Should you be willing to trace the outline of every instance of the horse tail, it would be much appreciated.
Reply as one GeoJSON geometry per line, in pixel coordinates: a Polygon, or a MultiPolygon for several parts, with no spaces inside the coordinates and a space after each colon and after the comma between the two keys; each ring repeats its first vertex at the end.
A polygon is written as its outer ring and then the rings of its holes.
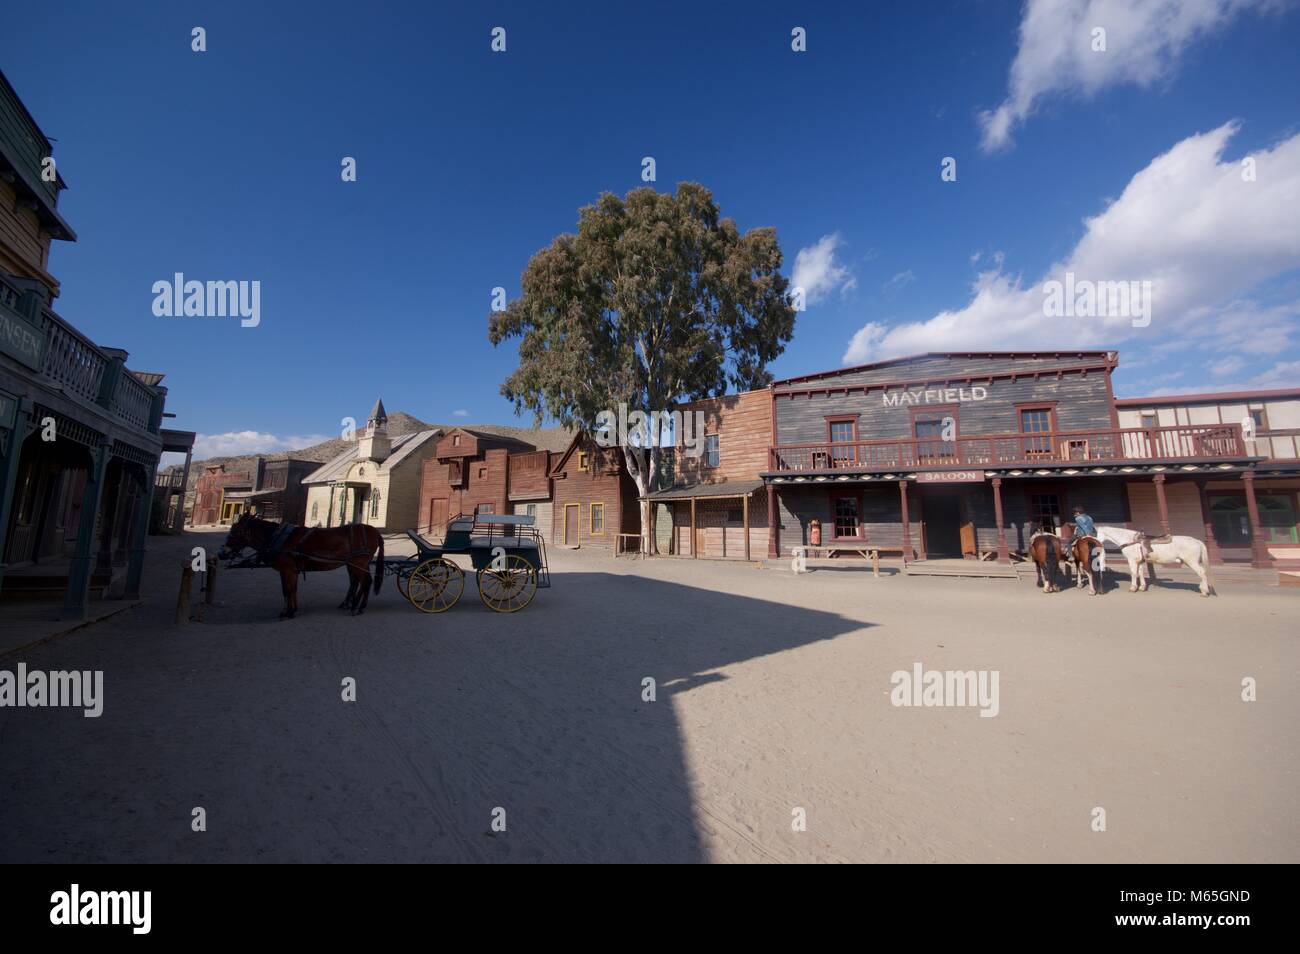
{"type": "Polygon", "coordinates": [[[376,531],[379,537],[377,553],[375,564],[373,591],[377,595],[380,591],[385,574],[384,567],[384,541],[382,533],[376,531]]]}
{"type": "Polygon", "coordinates": [[[1210,592],[1214,592],[1208,548],[1204,541],[1198,541],[1200,544],[1200,559],[1202,568],[1205,575],[1206,582],[1210,592]]]}

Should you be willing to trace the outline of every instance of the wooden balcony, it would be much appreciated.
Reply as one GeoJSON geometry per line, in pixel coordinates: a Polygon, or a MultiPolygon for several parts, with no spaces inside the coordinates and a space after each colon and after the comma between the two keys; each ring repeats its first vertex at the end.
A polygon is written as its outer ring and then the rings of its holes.
{"type": "Polygon", "coordinates": [[[8,327],[22,332],[17,336],[27,343],[21,351],[10,356],[25,364],[57,390],[75,402],[93,406],[119,420],[132,429],[157,434],[161,423],[161,397],[159,392],[143,383],[124,367],[123,353],[102,349],[49,309],[41,307],[39,301],[0,275],[0,307],[8,327]]]}
{"type": "Polygon", "coordinates": [[[1277,429],[1257,432],[1254,438],[1246,441],[1246,447],[1252,455],[1276,461],[1293,461],[1300,460],[1300,429],[1277,429]]]}
{"type": "Polygon", "coordinates": [[[770,449],[770,472],[793,471],[797,472],[876,471],[978,467],[1025,467],[1074,463],[1099,465],[1132,462],[1205,462],[1239,460],[1257,455],[1244,440],[1240,424],[1223,425],[1184,425],[1171,427],[980,435],[963,435],[949,441],[933,438],[909,438],[775,446],[770,449]]]}

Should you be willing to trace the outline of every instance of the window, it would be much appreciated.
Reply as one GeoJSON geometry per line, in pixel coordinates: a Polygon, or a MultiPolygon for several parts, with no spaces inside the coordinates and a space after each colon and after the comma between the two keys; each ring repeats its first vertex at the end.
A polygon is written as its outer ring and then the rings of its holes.
{"type": "Polygon", "coordinates": [[[600,503],[592,503],[590,506],[590,533],[593,535],[604,535],[604,505],[600,503]]]}
{"type": "Polygon", "coordinates": [[[919,459],[928,462],[934,462],[956,458],[956,445],[954,440],[944,438],[945,433],[955,437],[955,419],[951,417],[917,417],[914,422],[914,433],[918,440],[917,455],[919,459]]]}
{"type": "Polygon", "coordinates": [[[1158,418],[1155,412],[1141,412],[1141,428],[1154,428],[1158,426],[1158,418]]]}
{"type": "Polygon", "coordinates": [[[480,466],[478,469],[478,479],[482,480],[487,478],[487,470],[486,466],[480,466]]]}
{"type": "Polygon", "coordinates": [[[705,466],[715,468],[719,466],[720,458],[720,440],[719,435],[715,434],[705,436],[704,459],[705,466]]]}
{"type": "Polygon", "coordinates": [[[859,502],[856,496],[834,498],[834,532],[836,538],[855,538],[860,536],[859,502]]]}
{"type": "Polygon", "coordinates": [[[1217,543],[1221,546],[1248,546],[1251,538],[1248,511],[1243,493],[1229,495],[1211,495],[1210,511],[1213,530],[1217,543]]]}
{"type": "Polygon", "coordinates": [[[1030,511],[1029,517],[1036,531],[1041,531],[1055,533],[1060,530],[1062,519],[1062,508],[1060,495],[1053,493],[1031,493],[1029,497],[1030,511]]]}
{"type": "Polygon", "coordinates": [[[857,418],[828,419],[828,432],[831,445],[829,465],[833,467],[845,466],[856,462],[856,448],[849,446],[836,448],[835,444],[850,444],[857,440],[857,418]]]}
{"type": "Polygon", "coordinates": [[[460,446],[461,440],[461,435],[457,434],[453,436],[453,446],[457,447],[460,446]]]}
{"type": "Polygon", "coordinates": [[[311,519],[314,521],[318,519],[319,507],[319,501],[314,501],[312,505],[311,512],[311,519]]]}
{"type": "Polygon", "coordinates": [[[339,510],[339,517],[340,523],[346,522],[347,512],[347,507],[348,493],[345,489],[340,495],[339,510]]]}
{"type": "Polygon", "coordinates": [[[370,518],[376,518],[379,516],[379,508],[381,495],[379,489],[375,489],[371,491],[370,510],[370,518]]]}
{"type": "Polygon", "coordinates": [[[580,452],[579,457],[579,470],[584,471],[589,470],[590,464],[590,455],[585,452],[580,452]]]}
{"type": "Polygon", "coordinates": [[[1248,410],[1248,415],[1254,423],[1256,431],[1267,430],[1268,426],[1265,411],[1261,408],[1248,410]]]}
{"type": "Polygon", "coordinates": [[[1024,434],[1041,434],[1045,436],[1026,438],[1023,443],[1023,451],[1026,458],[1046,457],[1051,456],[1052,450],[1050,432],[1054,430],[1052,420],[1053,414],[1051,406],[1042,407],[1025,407],[1019,409],[1019,422],[1020,432],[1024,434]]]}
{"type": "Polygon", "coordinates": [[[524,510],[524,515],[535,517],[536,515],[536,504],[530,503],[525,505],[524,510]]]}
{"type": "MultiPolygon", "coordinates": [[[[1244,494],[1212,494],[1210,498],[1211,521],[1216,541],[1220,546],[1243,547],[1251,544],[1249,516],[1244,494]]],[[[1300,543],[1293,497],[1289,494],[1256,494],[1262,536],[1265,543],[1300,543]]]]}
{"type": "Polygon", "coordinates": [[[495,512],[494,508],[494,504],[489,502],[490,503],[482,503],[477,506],[476,511],[480,514],[491,514],[495,512]]]}

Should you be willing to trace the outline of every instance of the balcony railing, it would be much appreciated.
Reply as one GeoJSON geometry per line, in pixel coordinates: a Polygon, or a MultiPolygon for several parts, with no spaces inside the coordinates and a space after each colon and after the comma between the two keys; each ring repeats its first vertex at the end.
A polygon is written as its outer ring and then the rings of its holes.
{"type": "MultiPolygon", "coordinates": [[[[133,428],[144,431],[157,431],[154,421],[156,392],[125,369],[118,358],[103,350],[52,311],[42,308],[39,312],[39,326],[31,329],[44,350],[39,351],[40,375],[71,397],[101,407],[133,428]]],[[[0,275],[0,307],[11,321],[19,321],[31,327],[29,294],[0,275]]]]}
{"type": "Polygon", "coordinates": [[[1170,427],[959,436],[951,440],[927,437],[775,446],[770,449],[770,471],[892,470],[896,469],[1055,464],[1073,462],[1095,464],[1153,460],[1184,461],[1225,460],[1256,456],[1243,438],[1240,424],[1224,425],[1187,425],[1170,427]]]}
{"type": "Polygon", "coordinates": [[[1278,429],[1256,432],[1255,438],[1245,441],[1248,452],[1255,456],[1259,456],[1274,460],[1300,460],[1300,429],[1278,429]]]}

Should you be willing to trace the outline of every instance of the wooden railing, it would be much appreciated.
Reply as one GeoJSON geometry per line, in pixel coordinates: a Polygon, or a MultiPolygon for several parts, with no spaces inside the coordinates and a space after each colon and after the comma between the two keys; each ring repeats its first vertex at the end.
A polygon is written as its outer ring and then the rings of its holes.
{"type": "Polygon", "coordinates": [[[46,346],[43,369],[45,376],[60,384],[65,390],[93,402],[98,402],[104,372],[109,363],[108,357],[87,338],[51,313],[44,312],[44,323],[46,334],[46,346]]]}
{"type": "Polygon", "coordinates": [[[1244,440],[1240,424],[1223,425],[1186,425],[1169,427],[958,436],[951,440],[935,438],[909,438],[775,446],[770,449],[770,471],[818,471],[1020,465],[1073,462],[1098,463],[1143,460],[1220,460],[1255,456],[1244,440]]]}
{"type": "Polygon", "coordinates": [[[1300,460],[1300,429],[1278,429],[1276,430],[1258,431],[1253,439],[1245,441],[1248,451],[1254,456],[1259,456],[1274,460],[1300,460]]]}

